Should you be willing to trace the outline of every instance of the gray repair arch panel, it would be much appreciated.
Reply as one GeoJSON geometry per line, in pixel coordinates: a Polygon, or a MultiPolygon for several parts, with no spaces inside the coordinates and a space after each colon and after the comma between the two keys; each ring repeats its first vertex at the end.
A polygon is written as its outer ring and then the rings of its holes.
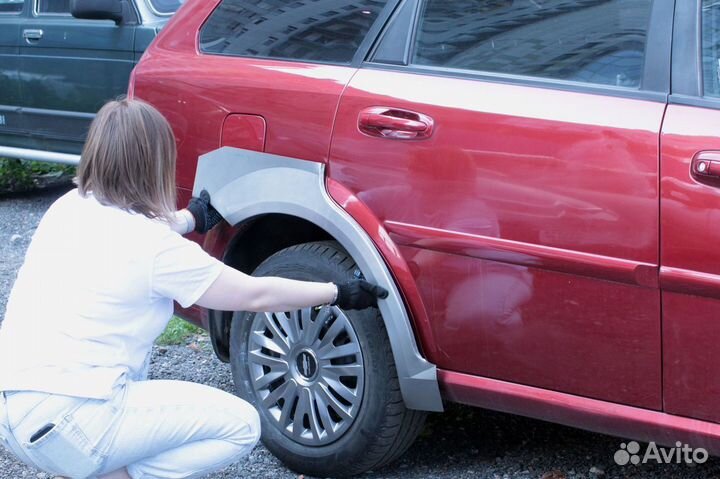
{"type": "Polygon", "coordinates": [[[211,195],[213,205],[228,222],[234,225],[259,215],[277,213],[299,217],[313,223],[333,236],[353,257],[367,279],[388,289],[391,293],[386,300],[381,300],[379,306],[390,340],[404,402],[408,408],[431,411],[442,411],[443,407],[437,379],[436,366],[421,356],[404,303],[387,266],[370,238],[351,216],[336,204],[327,194],[324,181],[324,164],[235,148],[223,147],[200,157],[197,167],[193,195],[197,196],[205,188],[211,195]]]}

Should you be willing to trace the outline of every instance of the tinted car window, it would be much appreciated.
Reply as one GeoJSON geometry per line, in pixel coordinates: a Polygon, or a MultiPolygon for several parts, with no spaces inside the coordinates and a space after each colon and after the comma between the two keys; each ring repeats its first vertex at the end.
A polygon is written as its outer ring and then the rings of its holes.
{"type": "Polygon", "coordinates": [[[388,0],[307,0],[303,1],[261,0],[224,0],[208,19],[201,32],[201,51],[218,54],[343,63],[349,63],[380,12],[388,0]]]}
{"type": "Polygon", "coordinates": [[[37,14],[70,14],[70,0],[38,0],[37,9],[37,14]]]}
{"type": "Polygon", "coordinates": [[[21,12],[23,8],[24,0],[0,0],[0,14],[5,13],[16,13],[21,12]]]}
{"type": "Polygon", "coordinates": [[[413,59],[415,64],[530,76],[627,87],[640,87],[645,47],[652,0],[427,0],[422,10],[413,59]]]}
{"type": "Polygon", "coordinates": [[[703,0],[702,7],[702,53],[704,92],[706,96],[716,97],[720,97],[720,1],[716,0],[703,0]]]}

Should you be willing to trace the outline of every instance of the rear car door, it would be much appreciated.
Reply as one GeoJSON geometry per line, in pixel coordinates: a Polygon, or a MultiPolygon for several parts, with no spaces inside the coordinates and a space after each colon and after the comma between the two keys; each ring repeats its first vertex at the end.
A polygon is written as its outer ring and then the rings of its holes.
{"type": "Polygon", "coordinates": [[[720,423],[720,365],[716,352],[720,334],[720,221],[720,2],[707,0],[684,0],[677,3],[675,34],[673,41],[673,89],[662,132],[661,187],[661,283],[663,290],[663,336],[665,409],[671,413],[720,423]]]}
{"type": "Polygon", "coordinates": [[[660,301],[658,285],[658,139],[668,93],[672,0],[545,0],[483,1],[405,0],[368,62],[352,79],[341,99],[334,130],[329,175],[363,201],[378,216],[408,262],[426,312],[414,311],[424,351],[440,368],[653,409],[662,408],[660,301]],[[424,312],[430,321],[417,320],[424,312]]]}
{"type": "Polygon", "coordinates": [[[22,26],[20,34],[20,66],[22,106],[27,130],[33,141],[23,147],[72,153],[80,153],[87,129],[96,111],[106,102],[125,90],[130,73],[134,65],[133,45],[136,20],[120,26],[109,20],[81,20],[70,16],[70,0],[25,0],[32,3],[32,14],[22,26]]]}
{"type": "Polygon", "coordinates": [[[19,81],[18,71],[19,67],[19,44],[18,46],[20,24],[26,14],[24,0],[0,0],[0,146],[8,146],[8,139],[21,130],[21,116],[17,113],[17,109],[20,104],[19,81]]]}

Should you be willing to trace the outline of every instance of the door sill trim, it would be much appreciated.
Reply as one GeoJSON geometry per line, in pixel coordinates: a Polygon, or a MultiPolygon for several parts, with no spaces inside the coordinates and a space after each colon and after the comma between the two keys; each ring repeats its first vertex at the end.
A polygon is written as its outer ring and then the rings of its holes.
{"type": "Polygon", "coordinates": [[[451,401],[507,413],[525,416],[606,434],[645,441],[655,441],[663,445],[674,446],[677,441],[704,448],[714,454],[720,453],[720,424],[671,414],[665,412],[603,401],[535,387],[445,370],[438,369],[437,374],[445,398],[451,401]]]}

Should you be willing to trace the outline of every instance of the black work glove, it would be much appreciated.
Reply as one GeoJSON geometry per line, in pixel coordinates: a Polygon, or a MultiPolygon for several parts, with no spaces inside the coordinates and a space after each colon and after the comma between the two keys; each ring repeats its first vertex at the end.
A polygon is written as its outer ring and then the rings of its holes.
{"type": "Polygon", "coordinates": [[[210,230],[216,225],[224,219],[210,203],[210,196],[208,192],[203,189],[198,197],[192,197],[186,209],[192,214],[195,220],[195,226],[194,231],[203,234],[210,230]]]}
{"type": "Polygon", "coordinates": [[[332,304],[344,309],[363,309],[377,305],[378,298],[385,299],[388,295],[388,291],[380,286],[372,284],[363,280],[358,279],[349,281],[343,284],[336,284],[338,291],[337,298],[332,304]]]}

